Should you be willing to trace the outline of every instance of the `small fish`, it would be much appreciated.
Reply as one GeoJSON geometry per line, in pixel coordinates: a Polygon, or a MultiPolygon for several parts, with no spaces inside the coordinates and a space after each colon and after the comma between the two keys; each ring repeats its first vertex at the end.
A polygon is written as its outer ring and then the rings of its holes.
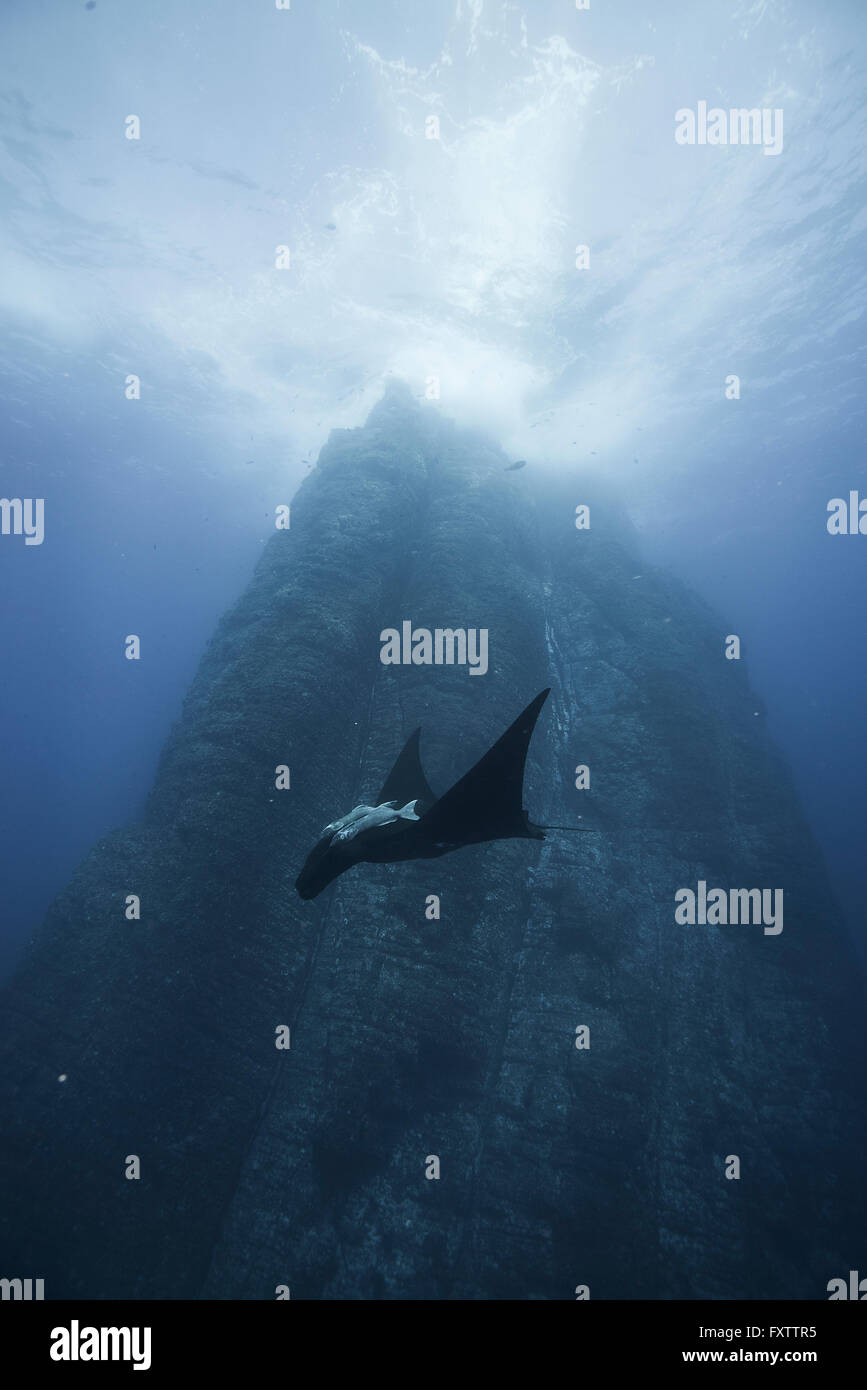
{"type": "Polygon", "coordinates": [[[526,466],[526,460],[519,460],[514,463],[506,467],[503,471],[514,471],[522,468],[526,466]]]}

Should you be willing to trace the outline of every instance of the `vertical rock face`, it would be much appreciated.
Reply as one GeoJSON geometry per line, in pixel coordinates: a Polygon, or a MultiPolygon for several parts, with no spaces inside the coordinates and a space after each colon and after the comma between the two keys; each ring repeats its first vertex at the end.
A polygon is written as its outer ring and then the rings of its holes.
{"type": "Polygon", "coordinates": [[[0,1075],[3,1276],[45,1277],[47,1297],[270,1299],[285,1284],[294,1298],[571,1299],[580,1283],[596,1298],[824,1298],[827,1281],[863,1261],[860,1177],[864,995],[824,870],[738,662],[724,661],[721,623],[675,582],[641,567],[622,516],[605,497],[538,491],[532,473],[503,474],[505,458],[489,441],[459,432],[393,389],[360,430],[335,433],[293,504],[291,530],[273,537],[245,595],[219,625],[170,739],[142,822],[99,843],[55,906],[4,1001],[0,1075]],[[436,861],[355,868],[312,904],[296,898],[293,878],[323,824],[375,794],[404,738],[420,723],[426,773],[438,793],[463,772],[542,687],[553,686],[527,761],[525,804],[536,821],[583,822],[600,833],[471,847],[436,861]],[[487,627],[491,668],[381,665],[379,632],[406,619],[421,627],[487,627]],[[675,893],[702,880],[710,887],[784,889],[784,931],[675,923],[675,893]],[[591,529],[574,528],[577,502],[591,502],[591,529]],[[124,920],[129,893],[141,897],[141,922],[124,920]],[[275,790],[277,765],[291,767],[291,790],[275,790]],[[577,765],[590,765],[591,789],[575,790],[577,765]],[[426,920],[427,895],[440,895],[441,919],[426,920]],[[125,1178],[127,1156],[140,1157],[141,1179],[125,1178]],[[291,1028],[291,1049],[274,1047],[279,1025],[291,1028]],[[440,1179],[424,1176],[429,1155],[440,1158],[440,1179]],[[580,1025],[589,1027],[590,1049],[574,1046],[580,1025]]]}

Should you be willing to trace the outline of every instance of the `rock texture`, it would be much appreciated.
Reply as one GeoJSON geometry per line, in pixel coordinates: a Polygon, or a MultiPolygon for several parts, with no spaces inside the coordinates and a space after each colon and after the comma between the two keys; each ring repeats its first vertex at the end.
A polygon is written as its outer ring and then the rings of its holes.
{"type": "Polygon", "coordinates": [[[863,986],[824,871],[740,663],[723,660],[723,623],[677,583],[643,566],[622,511],[601,489],[504,472],[505,456],[488,440],[462,433],[394,387],[360,430],[335,432],[293,504],[291,530],[272,538],[245,595],[220,623],[170,738],[142,822],[99,842],[56,905],[5,997],[0,1045],[2,1275],[45,1277],[47,1297],[273,1299],[278,1284],[307,1299],[570,1299],[586,1283],[592,1298],[824,1298],[827,1281],[863,1263],[863,986]],[[434,862],[355,868],[312,904],[297,899],[292,882],[321,825],[376,792],[405,736],[420,722],[427,777],[444,791],[544,685],[553,686],[530,752],[524,801],[536,821],[583,821],[601,833],[474,847],[434,862]],[[383,667],[378,633],[408,617],[418,626],[487,627],[491,670],[478,678],[459,667],[383,667]],[[676,925],[674,893],[702,879],[710,886],[784,889],[785,930],[676,925]],[[576,503],[591,503],[591,530],[575,530],[576,503]],[[141,896],[141,922],[124,920],[129,893],[141,896]],[[275,790],[275,767],[291,766],[291,791],[275,790]],[[591,790],[574,789],[577,764],[590,764],[591,790]],[[425,919],[426,895],[441,895],[441,920],[425,919]],[[291,1027],[291,1050],[275,1049],[278,1025],[291,1027]],[[441,1179],[425,1179],[426,1156],[439,1156],[441,1179]],[[740,1181],[723,1175],[731,1154],[741,1157],[740,1181]],[[125,1178],[126,1157],[140,1157],[140,1180],[125,1178]],[[575,1049],[580,1024],[590,1025],[590,1050],[575,1049]]]}

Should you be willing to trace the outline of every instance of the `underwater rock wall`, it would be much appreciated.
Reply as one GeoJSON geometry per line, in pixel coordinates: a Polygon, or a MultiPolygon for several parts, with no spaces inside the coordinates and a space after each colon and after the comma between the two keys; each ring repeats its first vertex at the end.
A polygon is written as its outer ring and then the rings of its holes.
{"type": "Polygon", "coordinates": [[[51,910],[41,934],[5,994],[0,1032],[0,1183],[16,1196],[0,1229],[6,1272],[45,1278],[47,1297],[272,1298],[281,1284],[297,1299],[570,1299],[582,1283],[594,1298],[824,1298],[827,1280],[857,1265],[862,1196],[856,1158],[863,1125],[863,986],[819,856],[739,662],[725,661],[722,622],[669,576],[645,567],[620,507],[584,483],[541,490],[530,469],[511,475],[494,443],[458,430],[393,387],[361,430],[334,432],[292,505],[291,530],[273,536],[243,597],[219,624],[167,744],[142,822],[100,841],[51,910]],[[405,738],[420,723],[425,773],[438,794],[470,766],[540,689],[552,686],[529,751],[524,800],[533,821],[585,824],[598,832],[474,846],[436,860],[356,867],[313,903],[299,901],[293,879],[324,823],[376,794],[405,738]],[[784,889],[784,931],[675,923],[675,893],[702,880],[711,886],[784,889]],[[487,628],[490,668],[382,665],[379,632],[408,618],[415,626],[487,628]],[[127,894],[141,896],[141,922],[124,919],[127,894]],[[590,530],[573,525],[578,502],[591,502],[590,530]],[[591,766],[591,790],[574,789],[577,765],[591,766]],[[275,790],[276,765],[291,767],[291,789],[275,790]],[[277,1026],[291,1027],[291,1049],[275,1048],[277,1026]],[[140,1156],[141,1179],[125,1178],[125,1159],[140,1156]],[[440,920],[424,915],[430,894],[441,897],[440,920]],[[740,1156],[741,1178],[725,1178],[728,1156],[740,1156]],[[425,1178],[427,1156],[439,1157],[441,1178],[425,1178]],[[580,1025],[590,1027],[590,1049],[575,1048],[580,1025]]]}

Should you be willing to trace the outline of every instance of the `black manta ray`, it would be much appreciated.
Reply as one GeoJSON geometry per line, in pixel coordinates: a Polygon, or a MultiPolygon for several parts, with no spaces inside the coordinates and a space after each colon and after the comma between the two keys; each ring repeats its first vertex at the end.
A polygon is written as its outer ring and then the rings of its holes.
{"type": "Polygon", "coordinates": [[[302,899],[311,900],[347,869],[360,862],[379,863],[438,857],[464,846],[495,840],[518,838],[543,840],[545,829],[586,829],[582,828],[533,825],[522,805],[524,770],[529,743],[540,711],[550,691],[546,688],[533,700],[482,758],[439,799],[434,795],[422,769],[419,751],[420,728],[414,731],[398,757],[374,805],[359,805],[344,817],[326,826],[296,880],[296,889],[302,899]]]}

